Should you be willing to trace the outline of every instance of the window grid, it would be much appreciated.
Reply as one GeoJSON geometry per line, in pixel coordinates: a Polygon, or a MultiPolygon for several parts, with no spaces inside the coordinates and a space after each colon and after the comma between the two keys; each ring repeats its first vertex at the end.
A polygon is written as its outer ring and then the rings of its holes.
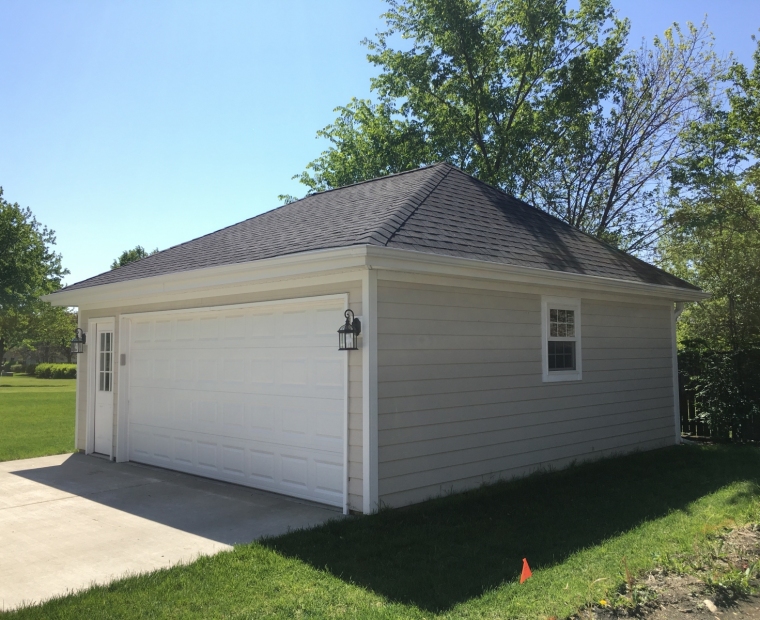
{"type": "Polygon", "coordinates": [[[550,371],[555,370],[575,370],[575,342],[571,341],[548,341],[548,368],[550,371]]]}
{"type": "Polygon", "coordinates": [[[574,310],[560,309],[550,309],[550,337],[566,337],[575,338],[575,314],[574,310]]]}
{"type": "Polygon", "coordinates": [[[106,392],[111,392],[113,379],[112,356],[112,332],[100,332],[99,363],[99,391],[106,392]]]}
{"type": "Polygon", "coordinates": [[[548,371],[561,371],[576,370],[575,314],[575,310],[556,308],[549,308],[549,336],[547,344],[548,366],[548,371]]]}

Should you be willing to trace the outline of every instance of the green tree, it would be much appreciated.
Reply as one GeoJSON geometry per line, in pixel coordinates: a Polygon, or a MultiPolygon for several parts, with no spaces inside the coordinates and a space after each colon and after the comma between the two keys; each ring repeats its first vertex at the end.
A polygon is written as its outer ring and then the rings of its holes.
{"type": "MultiPolygon", "coordinates": [[[[339,187],[381,176],[415,168],[421,165],[435,162],[437,158],[426,138],[426,132],[421,122],[403,118],[390,100],[375,105],[371,101],[353,98],[347,105],[335,109],[339,116],[333,124],[317,132],[318,137],[327,139],[332,145],[321,157],[307,165],[307,169],[297,178],[313,192],[339,187]]],[[[293,197],[284,195],[279,198],[286,202],[292,201],[293,197]]]]}
{"type": "Polygon", "coordinates": [[[60,288],[62,279],[69,271],[62,267],[61,256],[52,250],[55,240],[54,232],[38,222],[29,208],[22,208],[16,203],[11,204],[2,198],[3,192],[0,187],[0,360],[2,360],[8,346],[23,339],[29,323],[27,315],[38,305],[40,295],[49,293],[60,288]]]}
{"type": "Polygon", "coordinates": [[[29,334],[26,340],[29,346],[35,350],[40,362],[53,362],[60,356],[66,357],[70,364],[72,360],[70,344],[77,326],[77,314],[66,308],[53,306],[44,302],[30,318],[29,334]]]}
{"type": "Polygon", "coordinates": [[[116,259],[112,263],[110,268],[113,270],[144,258],[159,252],[158,248],[157,248],[150,252],[146,251],[142,246],[138,245],[132,249],[126,250],[116,259]]]}
{"type": "Polygon", "coordinates": [[[61,256],[53,251],[52,247],[55,243],[55,234],[36,220],[29,208],[22,208],[16,203],[12,204],[4,200],[2,187],[0,187],[0,311],[10,308],[19,308],[31,302],[37,301],[38,296],[60,289],[62,278],[70,272],[62,267],[61,256]]]}
{"type": "Polygon", "coordinates": [[[672,229],[660,247],[665,266],[711,293],[711,298],[690,306],[685,312],[679,327],[679,337],[683,343],[700,342],[712,349],[736,351],[740,349],[760,345],[760,163],[760,133],[760,44],[754,53],[754,67],[751,72],[738,62],[733,64],[725,77],[729,84],[722,102],[704,101],[704,120],[692,123],[685,135],[688,154],[678,160],[672,171],[675,208],[669,220],[672,229]]]}
{"type": "Polygon", "coordinates": [[[346,106],[335,108],[340,117],[316,134],[331,144],[298,178],[312,193],[445,160],[605,241],[628,251],[647,251],[660,237],[667,205],[662,190],[670,164],[683,153],[680,134],[699,114],[704,91],[723,67],[714,54],[706,25],[683,32],[677,24],[637,51],[624,52],[629,23],[618,18],[607,0],[582,0],[577,10],[568,10],[565,0],[395,0],[384,15],[387,29],[366,42],[369,60],[382,71],[371,83],[379,103],[354,99],[346,106]],[[408,43],[400,50],[391,46],[400,38],[408,43]]]}
{"type": "Polygon", "coordinates": [[[29,308],[27,305],[22,312],[14,308],[3,309],[0,313],[0,367],[2,367],[4,357],[7,351],[24,348],[25,340],[30,335],[30,315],[29,308]]]}
{"type": "Polygon", "coordinates": [[[608,0],[581,0],[578,10],[568,10],[565,0],[408,0],[402,3],[391,0],[384,16],[387,28],[365,43],[369,50],[368,59],[382,71],[371,83],[380,100],[378,104],[354,100],[341,109],[338,120],[318,133],[333,143],[299,178],[313,192],[387,173],[396,172],[445,159],[486,181],[522,197],[530,189],[573,119],[591,112],[612,89],[629,24],[617,19],[608,0]],[[390,44],[399,37],[409,44],[398,50],[390,44]]]}
{"type": "Polygon", "coordinates": [[[709,88],[726,66],[715,57],[706,23],[699,29],[690,24],[686,33],[676,24],[661,37],[655,37],[652,47],[645,44],[636,52],[631,52],[621,59],[617,78],[610,96],[591,113],[579,116],[569,125],[553,155],[528,193],[530,201],[571,224],[611,244],[628,251],[646,250],[657,242],[663,230],[667,201],[664,192],[670,165],[684,154],[686,147],[681,135],[703,112],[702,103],[711,101],[709,88]]]}

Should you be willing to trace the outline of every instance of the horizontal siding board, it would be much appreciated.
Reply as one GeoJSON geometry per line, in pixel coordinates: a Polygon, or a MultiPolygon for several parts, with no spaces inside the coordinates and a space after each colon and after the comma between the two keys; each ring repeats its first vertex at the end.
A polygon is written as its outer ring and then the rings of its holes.
{"type": "MultiPolygon", "coordinates": [[[[532,308],[528,309],[508,308],[486,308],[455,306],[440,306],[436,307],[435,321],[454,322],[471,322],[496,323],[513,322],[521,324],[536,324],[540,319],[540,310],[535,307],[535,302],[530,302],[532,308]]],[[[414,304],[407,304],[378,302],[378,313],[380,320],[385,321],[397,319],[426,320],[430,319],[430,311],[429,306],[414,304]]]]}
{"type": "Polygon", "coordinates": [[[671,349],[665,346],[651,349],[643,348],[633,348],[619,349],[611,355],[610,350],[605,348],[595,347],[588,348],[584,346],[582,351],[584,365],[589,360],[606,360],[612,363],[619,359],[634,359],[638,360],[657,359],[666,359],[670,360],[671,353],[671,349]]]}
{"type": "Polygon", "coordinates": [[[511,338],[524,336],[532,339],[532,345],[540,345],[540,324],[535,323],[521,323],[510,321],[503,321],[496,323],[471,320],[467,321],[448,321],[401,318],[397,319],[379,319],[378,328],[384,335],[384,339],[395,334],[406,338],[414,334],[424,333],[426,337],[434,336],[461,337],[511,338]]]}
{"type": "MultiPolygon", "coordinates": [[[[499,471],[497,475],[487,475],[479,474],[469,477],[450,480],[443,485],[439,483],[434,483],[390,493],[381,485],[381,490],[388,505],[395,506],[400,506],[440,496],[443,488],[446,492],[455,492],[462,491],[476,487],[482,484],[522,476],[536,471],[538,467],[533,464],[529,464],[499,471]]],[[[597,450],[589,454],[565,456],[543,461],[541,467],[562,468],[575,462],[590,461],[636,450],[643,451],[666,447],[672,443],[670,436],[646,441],[621,444],[609,449],[597,450]]]]}
{"type": "Polygon", "coordinates": [[[583,330],[583,338],[596,339],[614,340],[618,339],[626,341],[627,340],[641,338],[653,338],[659,341],[664,339],[669,341],[670,335],[670,326],[664,327],[647,326],[633,327],[629,326],[623,327],[610,327],[590,326],[583,330]]]}
{"type": "Polygon", "coordinates": [[[382,495],[409,488],[421,487],[433,484],[441,485],[443,491],[446,484],[461,478],[481,476],[484,481],[497,479],[500,473],[521,467],[542,468],[562,458],[577,459],[607,450],[615,452],[627,446],[643,444],[647,442],[658,443],[666,438],[666,433],[669,429],[663,427],[619,436],[610,436],[603,439],[547,446],[537,450],[526,450],[518,453],[500,454],[492,458],[484,458],[468,462],[456,463],[447,462],[443,468],[417,468],[410,474],[405,473],[400,476],[382,478],[380,486],[382,495]]]}
{"type": "MultiPolygon", "coordinates": [[[[405,426],[380,429],[381,447],[385,448],[400,444],[410,444],[443,438],[460,438],[468,435],[506,431],[522,427],[549,425],[567,423],[576,423],[581,427],[596,425],[613,425],[623,419],[637,419],[654,415],[662,416],[669,412],[669,408],[663,408],[661,399],[649,399],[649,405],[644,401],[618,403],[602,408],[585,408],[573,410],[561,409],[538,412],[533,411],[515,415],[507,414],[489,417],[433,423],[419,426],[405,426]]],[[[559,429],[543,429],[543,432],[551,431],[559,429]]]]}
{"type": "Polygon", "coordinates": [[[592,352],[598,349],[602,351],[609,357],[611,351],[618,349],[646,349],[654,351],[660,350],[665,351],[670,349],[664,345],[669,344],[664,338],[647,338],[643,337],[635,338],[625,338],[621,337],[617,338],[586,338],[584,335],[582,344],[584,353],[588,352],[592,352]]]}
{"type": "MultiPolygon", "coordinates": [[[[431,364],[425,365],[387,365],[378,369],[380,383],[390,383],[398,381],[419,381],[433,379],[476,377],[494,377],[511,375],[530,376],[541,372],[540,364],[537,360],[533,363],[517,362],[431,364]]],[[[671,362],[669,358],[643,359],[607,360],[584,360],[584,375],[590,376],[596,373],[635,373],[642,370],[657,371],[670,376],[671,362]]]]}
{"type": "Polygon", "coordinates": [[[378,350],[404,350],[408,349],[429,351],[433,350],[466,349],[486,350],[493,349],[520,349],[541,350],[537,345],[537,336],[510,336],[488,335],[477,336],[425,334],[412,333],[407,335],[391,334],[384,334],[378,343],[378,350]]]}
{"type": "Polygon", "coordinates": [[[399,430],[403,434],[406,429],[424,428],[431,436],[435,436],[433,427],[445,427],[452,424],[467,425],[482,421],[487,424],[499,423],[493,420],[503,420],[503,424],[510,424],[509,418],[523,418],[528,423],[533,418],[544,419],[548,416],[562,415],[580,418],[638,410],[649,410],[661,406],[662,398],[645,392],[635,399],[623,401],[616,400],[602,405],[590,406],[584,404],[574,407],[553,407],[549,404],[537,406],[531,401],[506,406],[499,404],[475,408],[466,407],[441,410],[432,415],[427,412],[396,414],[387,414],[379,418],[379,431],[399,430]]]}
{"type": "MultiPolygon", "coordinates": [[[[536,372],[528,374],[509,374],[490,376],[451,377],[439,379],[425,379],[387,382],[383,383],[382,398],[390,398],[475,392],[500,391],[504,389],[542,392],[548,396],[563,388],[567,388],[567,395],[578,394],[580,390],[571,384],[547,384],[543,382],[539,367],[536,372]]],[[[635,389],[635,386],[650,387],[658,387],[658,381],[662,381],[669,386],[671,380],[670,373],[664,373],[661,368],[645,369],[622,372],[614,370],[589,373],[583,383],[583,392],[589,392],[599,387],[603,390],[609,389],[609,384],[613,382],[624,389],[635,389]]],[[[521,396],[512,393],[504,402],[511,401],[521,396]]]]}
{"type": "Polygon", "coordinates": [[[581,300],[583,381],[543,383],[541,369],[540,296],[526,293],[398,283],[382,279],[378,291],[378,384],[380,483],[381,500],[392,505],[422,499],[421,493],[436,495],[452,482],[477,480],[568,458],[590,458],[603,451],[662,445],[673,442],[670,307],[661,303],[644,304],[581,300]]]}
{"type": "Polygon", "coordinates": [[[391,351],[382,349],[378,350],[378,367],[393,365],[414,365],[421,366],[454,363],[499,363],[522,362],[541,362],[541,350],[535,347],[526,350],[504,349],[485,350],[475,349],[438,349],[433,356],[429,351],[421,349],[408,349],[391,351]]]}
{"type": "Polygon", "coordinates": [[[600,403],[605,394],[616,395],[611,402],[633,398],[643,390],[653,392],[665,389],[665,393],[672,388],[667,378],[659,378],[654,380],[621,382],[621,385],[605,383],[591,384],[580,382],[575,384],[565,383],[543,384],[541,390],[526,388],[479,390],[441,394],[414,395],[399,397],[379,397],[378,402],[379,414],[419,411],[423,410],[434,411],[447,407],[468,406],[473,407],[481,405],[498,403],[504,405],[527,401],[536,402],[555,400],[554,407],[571,407],[586,403],[588,407],[600,403]]]}
{"type": "Polygon", "coordinates": [[[463,447],[456,448],[455,443],[448,440],[438,440],[431,442],[419,442],[416,446],[420,449],[415,453],[408,450],[409,446],[383,447],[384,453],[393,452],[398,456],[406,451],[405,456],[383,461],[381,479],[403,475],[411,464],[414,471],[423,471],[429,469],[436,469],[496,458],[511,454],[536,451],[573,444],[603,441],[610,437],[640,433],[648,433],[659,436],[658,431],[664,427],[662,417],[631,423],[620,424],[613,427],[594,427],[587,429],[547,434],[533,434],[533,429],[515,429],[511,438],[496,443],[470,444],[471,436],[466,436],[462,442],[463,447]],[[444,445],[449,448],[438,450],[437,448],[444,445]]]}
{"type": "MultiPolygon", "coordinates": [[[[380,461],[387,463],[415,458],[445,454],[456,451],[498,446],[506,447],[512,442],[542,441],[548,436],[558,437],[569,434],[582,440],[593,435],[602,437],[608,435],[619,435],[627,430],[634,431],[645,427],[650,423],[661,426],[665,411],[661,408],[642,412],[622,414],[587,418],[558,420],[550,424],[526,424],[480,433],[466,433],[456,436],[420,439],[415,442],[408,442],[392,444],[383,444],[380,450],[380,461]]],[[[384,469],[384,474],[389,475],[388,470],[384,469]]]]}
{"type": "Polygon", "coordinates": [[[505,294],[498,291],[474,291],[470,289],[461,289],[412,285],[407,288],[383,286],[378,286],[378,303],[409,304],[419,306],[473,308],[489,309],[510,309],[536,312],[536,295],[509,293],[509,305],[505,306],[505,294]]]}

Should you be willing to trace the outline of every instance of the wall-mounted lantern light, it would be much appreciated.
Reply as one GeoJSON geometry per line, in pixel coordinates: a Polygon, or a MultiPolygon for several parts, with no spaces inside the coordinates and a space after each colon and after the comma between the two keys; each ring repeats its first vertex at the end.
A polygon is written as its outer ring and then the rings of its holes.
{"type": "Polygon", "coordinates": [[[359,319],[355,317],[352,310],[347,309],[344,314],[346,318],[345,324],[340,327],[338,331],[339,339],[339,350],[358,350],[358,337],[361,331],[361,323],[359,319]]]}
{"type": "Polygon", "coordinates": [[[84,349],[84,345],[86,341],[86,335],[81,328],[76,328],[75,332],[75,336],[71,342],[71,352],[74,354],[78,354],[83,353],[84,349]]]}

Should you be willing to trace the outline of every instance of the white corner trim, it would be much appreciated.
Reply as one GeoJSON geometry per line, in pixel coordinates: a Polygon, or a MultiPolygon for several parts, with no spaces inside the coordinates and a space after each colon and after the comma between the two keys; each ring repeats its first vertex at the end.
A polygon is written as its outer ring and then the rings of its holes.
{"type": "MultiPolygon", "coordinates": [[[[350,510],[349,501],[349,437],[350,431],[349,400],[350,396],[349,391],[349,356],[350,352],[347,351],[344,356],[344,367],[343,371],[344,389],[343,428],[344,439],[343,444],[343,514],[348,515],[350,510]]],[[[344,300],[343,307],[344,313],[349,307],[349,293],[342,294],[344,300]]]]}
{"type": "Polygon", "coordinates": [[[582,381],[582,327],[581,298],[541,296],[541,335],[542,357],[542,382],[582,381]],[[576,366],[575,370],[561,371],[549,371],[548,364],[549,308],[569,309],[575,311],[575,320],[576,366]]]}
{"type": "Polygon", "coordinates": [[[672,374],[674,418],[675,432],[675,443],[678,445],[681,441],[680,395],[679,390],[677,336],[677,323],[685,305],[681,302],[677,302],[671,309],[671,325],[672,347],[671,353],[672,357],[672,374]]]}
{"type": "Polygon", "coordinates": [[[116,402],[115,449],[115,462],[127,462],[129,458],[129,428],[128,424],[129,418],[129,368],[131,320],[124,315],[117,317],[118,331],[116,339],[117,346],[114,361],[114,367],[118,375],[118,380],[115,384],[118,392],[116,402]],[[121,367],[121,355],[126,355],[126,365],[121,367]]]}
{"type": "Polygon", "coordinates": [[[377,271],[369,269],[364,272],[362,287],[362,403],[363,489],[363,513],[368,514],[378,511],[378,384],[377,359],[377,271]]]}

